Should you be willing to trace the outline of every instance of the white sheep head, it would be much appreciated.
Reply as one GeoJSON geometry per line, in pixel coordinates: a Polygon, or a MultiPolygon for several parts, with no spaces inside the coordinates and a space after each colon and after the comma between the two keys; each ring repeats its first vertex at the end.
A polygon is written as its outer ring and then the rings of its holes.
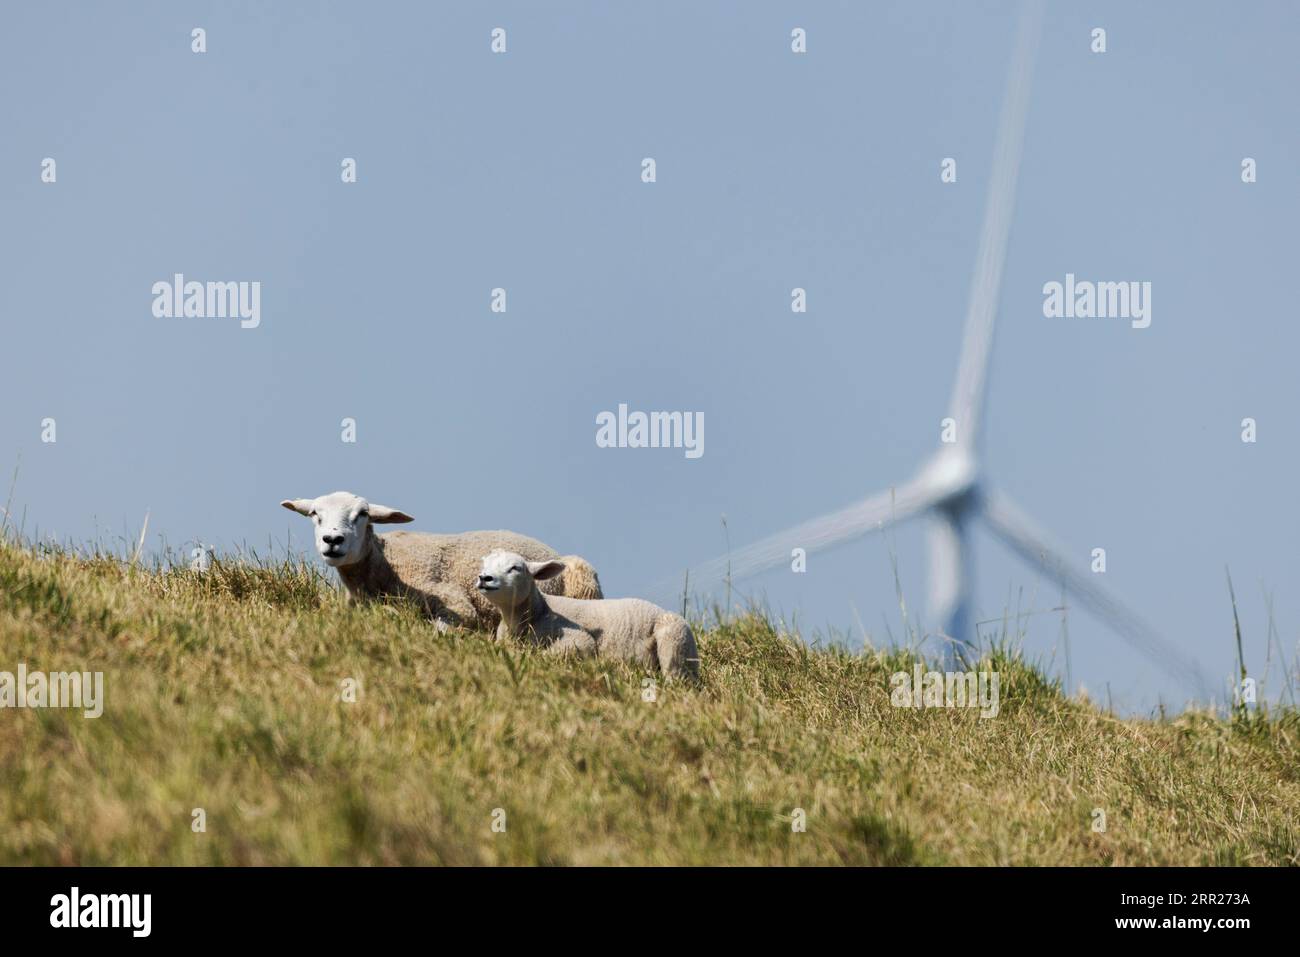
{"type": "Polygon", "coordinates": [[[414,518],[401,511],[377,504],[373,504],[354,494],[340,491],[312,499],[282,500],[281,506],[313,519],[314,524],[316,547],[325,562],[333,568],[352,564],[363,558],[368,524],[412,522],[414,518]]]}
{"type": "Polygon", "coordinates": [[[484,557],[477,583],[477,588],[487,600],[500,609],[516,608],[527,600],[534,586],[534,581],[550,579],[560,574],[564,569],[564,564],[554,560],[533,562],[516,553],[501,550],[497,550],[484,557]]]}

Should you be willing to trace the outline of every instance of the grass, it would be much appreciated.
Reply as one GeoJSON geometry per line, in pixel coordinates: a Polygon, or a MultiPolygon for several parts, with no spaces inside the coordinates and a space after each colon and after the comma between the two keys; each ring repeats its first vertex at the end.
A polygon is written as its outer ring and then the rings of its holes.
{"type": "Polygon", "coordinates": [[[1225,717],[1193,711],[1168,720],[1120,720],[1062,692],[1059,684],[1008,651],[994,651],[977,667],[1000,672],[1000,714],[982,721],[974,711],[893,708],[888,676],[912,666],[909,652],[812,650],[755,613],[698,626],[704,675],[699,687],[659,686],[655,702],[643,701],[643,675],[615,663],[553,660],[470,633],[436,634],[406,606],[349,607],[314,567],[294,562],[216,562],[205,573],[11,544],[0,545],[0,669],[104,671],[107,705],[98,720],[70,710],[0,709],[0,863],[69,864],[1299,864],[1300,860],[1300,725],[1293,710],[1258,710],[1225,717]],[[347,678],[361,685],[355,704],[341,700],[347,678]],[[206,832],[191,829],[196,807],[205,811],[206,832]],[[1105,832],[1092,830],[1097,808],[1105,812],[1105,832]],[[504,811],[505,833],[492,830],[496,810],[504,811]],[[804,812],[806,831],[793,830],[796,808],[804,812]]]}

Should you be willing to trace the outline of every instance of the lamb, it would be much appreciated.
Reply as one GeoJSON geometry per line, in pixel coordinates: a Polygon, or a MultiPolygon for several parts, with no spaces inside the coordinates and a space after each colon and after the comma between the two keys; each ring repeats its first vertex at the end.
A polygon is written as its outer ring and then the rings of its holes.
{"type": "Polygon", "coordinates": [[[599,599],[603,597],[597,573],[591,565],[578,556],[559,557],[556,551],[539,541],[510,531],[476,531],[457,534],[436,534],[395,531],[376,535],[373,525],[414,521],[410,515],[343,491],[311,499],[283,500],[280,505],[314,520],[316,546],[325,563],[335,568],[351,602],[386,596],[399,596],[415,600],[440,629],[457,626],[496,629],[501,617],[495,606],[475,589],[480,556],[493,549],[510,549],[539,562],[559,558],[565,565],[564,575],[549,582],[549,593],[577,599],[599,599]]]}
{"type": "Polygon", "coordinates": [[[538,585],[567,573],[563,559],[528,560],[523,554],[498,549],[484,557],[476,588],[501,611],[501,621],[497,630],[497,639],[520,638],[545,647],[547,653],[620,658],[649,669],[658,669],[665,677],[697,679],[699,658],[695,637],[684,618],[641,599],[578,600],[560,595],[544,595],[538,585]]]}

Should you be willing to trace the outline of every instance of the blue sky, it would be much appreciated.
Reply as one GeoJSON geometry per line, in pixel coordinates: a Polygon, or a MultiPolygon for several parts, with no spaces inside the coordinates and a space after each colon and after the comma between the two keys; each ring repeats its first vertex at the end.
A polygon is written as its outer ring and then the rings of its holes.
{"type": "MultiPolygon", "coordinates": [[[[0,390],[0,468],[22,461],[15,499],[29,529],[77,540],[136,532],[148,510],[152,542],[310,546],[308,523],[278,508],[278,500],[347,489],[414,514],[420,530],[510,527],[591,559],[611,594],[633,594],[725,549],[722,514],[736,547],[904,480],[937,445],[957,357],[1017,8],[1005,3],[320,4],[316,3],[9,4],[0,31],[0,247],[5,354],[0,390]],[[190,279],[262,282],[262,323],[153,317],[151,285],[180,271],[190,279]],[[595,417],[618,406],[703,412],[707,452],[597,448],[595,417]],[[808,54],[790,53],[791,28],[807,30],[808,54]],[[957,158],[958,182],[940,183],[939,161],[957,158]],[[794,286],[808,289],[808,313],[789,311],[794,286]],[[492,28],[507,29],[508,53],[490,53],[492,28]],[[358,183],[340,182],[342,158],[358,160],[358,183]],[[357,419],[357,443],[340,442],[342,418],[357,419]],[[494,287],[507,289],[507,313],[489,311],[494,287]],[[207,53],[191,53],[192,28],[207,30],[207,53]],[[40,182],[43,158],[57,160],[57,183],[40,182]],[[39,441],[45,417],[57,420],[57,443],[39,441]],[[639,178],[645,156],[657,160],[657,183],[639,178]]],[[[1107,548],[1106,582],[1220,679],[1234,658],[1224,567],[1233,570],[1251,672],[1264,673],[1267,590],[1288,655],[1300,639],[1297,532],[1295,225],[1300,220],[1297,27],[1294,4],[1048,4],[1001,297],[985,432],[988,475],[1088,565],[1092,547],[1107,548]],[[1152,325],[1043,318],[1042,285],[1065,277],[1152,282],[1152,325]],[[1242,184],[1240,162],[1256,158],[1259,182],[1242,184]],[[1258,442],[1239,441],[1245,416],[1258,420],[1258,442]],[[1107,29],[1108,52],[1089,51],[1095,26],[1107,29]]],[[[779,569],[741,584],[813,635],[834,629],[881,643],[900,628],[890,549],[912,614],[925,602],[924,527],[917,522],[810,558],[806,575],[779,569]]],[[[1079,608],[1068,613],[1074,682],[1128,710],[1180,703],[1186,691],[1079,608]]],[[[978,619],[1059,604],[1058,589],[982,533],[976,538],[978,619]]],[[[1060,612],[1027,619],[1029,653],[1049,659],[1062,631],[1060,612]]]]}

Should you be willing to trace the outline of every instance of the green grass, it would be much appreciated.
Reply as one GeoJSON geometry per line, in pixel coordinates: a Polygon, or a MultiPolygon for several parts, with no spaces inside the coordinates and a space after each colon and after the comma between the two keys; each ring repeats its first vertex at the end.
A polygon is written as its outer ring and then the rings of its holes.
{"type": "Polygon", "coordinates": [[[135,567],[118,559],[0,545],[0,670],[103,670],[107,705],[98,720],[67,710],[0,710],[0,863],[81,864],[1300,864],[1300,725],[1293,710],[1224,718],[1193,712],[1165,721],[1118,719],[1061,692],[1060,685],[1004,651],[981,665],[1001,673],[1001,714],[983,721],[974,712],[891,707],[889,676],[912,661],[906,652],[811,650],[754,614],[699,630],[703,674],[700,686],[661,686],[653,704],[642,700],[642,675],[616,663],[553,660],[470,633],[437,635],[406,606],[348,607],[311,565],[218,563],[206,573],[135,567]],[[357,703],[340,701],[341,681],[352,678],[362,685],[357,703]],[[206,811],[206,833],[191,831],[192,808],[206,811]],[[1092,831],[1094,807],[1107,814],[1104,834],[1092,831]],[[806,813],[806,832],[790,827],[795,808],[806,813]],[[497,808],[505,810],[505,833],[491,830],[497,808]]]}

